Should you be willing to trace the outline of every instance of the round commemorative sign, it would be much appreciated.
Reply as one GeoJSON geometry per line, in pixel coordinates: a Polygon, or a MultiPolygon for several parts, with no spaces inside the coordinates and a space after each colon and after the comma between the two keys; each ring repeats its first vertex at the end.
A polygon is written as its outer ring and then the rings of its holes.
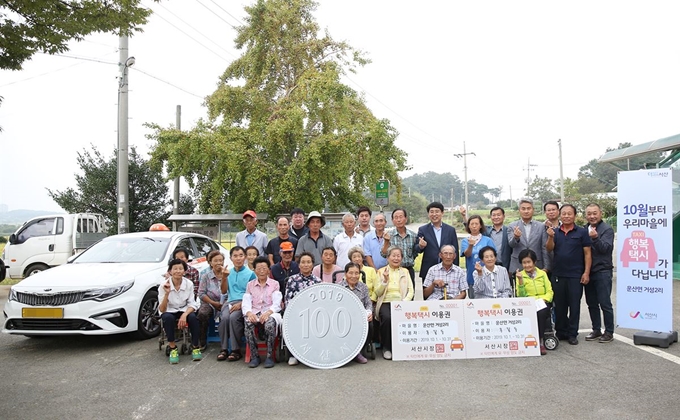
{"type": "Polygon", "coordinates": [[[300,292],[287,306],[284,314],[283,335],[287,347],[295,358],[309,367],[320,369],[333,369],[344,365],[356,357],[363,347],[368,333],[368,325],[366,311],[358,297],[350,290],[337,284],[321,283],[309,287],[300,292]]]}

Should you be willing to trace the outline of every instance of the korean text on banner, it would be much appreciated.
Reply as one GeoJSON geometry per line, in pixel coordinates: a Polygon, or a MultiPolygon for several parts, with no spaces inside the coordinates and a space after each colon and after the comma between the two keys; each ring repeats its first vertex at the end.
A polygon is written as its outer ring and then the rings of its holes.
{"type": "Polygon", "coordinates": [[[672,283],[672,177],[670,168],[649,170],[618,172],[617,245],[617,322],[620,327],[644,330],[666,332],[672,331],[672,306],[673,302],[672,283]]]}
{"type": "Polygon", "coordinates": [[[510,298],[506,299],[451,300],[411,302],[392,302],[392,351],[394,360],[428,360],[507,357],[540,356],[536,311],[533,298],[510,298]]]}

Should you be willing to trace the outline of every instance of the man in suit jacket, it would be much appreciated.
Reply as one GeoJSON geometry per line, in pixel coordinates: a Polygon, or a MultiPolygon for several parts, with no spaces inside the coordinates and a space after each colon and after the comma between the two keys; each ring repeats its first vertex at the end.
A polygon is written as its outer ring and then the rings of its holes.
{"type": "Polygon", "coordinates": [[[521,262],[518,260],[518,256],[521,251],[528,248],[534,251],[537,256],[536,266],[544,270],[549,270],[549,255],[546,248],[547,238],[546,228],[544,224],[532,219],[534,212],[533,201],[529,198],[521,198],[519,205],[519,210],[521,219],[512,223],[508,227],[508,244],[513,249],[510,262],[509,273],[513,273],[518,269],[522,269],[521,262]]]}
{"type": "Polygon", "coordinates": [[[512,250],[508,242],[508,227],[504,225],[505,215],[504,209],[500,207],[495,207],[490,210],[490,215],[493,225],[487,227],[486,236],[489,236],[493,241],[497,251],[498,257],[497,261],[504,267],[509,270],[512,250]]]}
{"type": "Polygon", "coordinates": [[[432,202],[427,206],[428,216],[432,223],[419,227],[417,234],[417,239],[414,245],[414,256],[422,252],[423,256],[419,275],[421,279],[425,278],[429,268],[441,262],[439,255],[441,247],[445,245],[452,245],[456,251],[456,257],[453,263],[457,266],[459,265],[459,247],[458,240],[455,228],[442,222],[444,208],[442,203],[436,202],[432,202]]]}

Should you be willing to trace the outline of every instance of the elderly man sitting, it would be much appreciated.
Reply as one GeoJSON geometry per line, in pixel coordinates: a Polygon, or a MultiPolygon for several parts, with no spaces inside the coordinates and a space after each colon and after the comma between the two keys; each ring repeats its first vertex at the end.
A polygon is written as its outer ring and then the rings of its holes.
{"type": "Polygon", "coordinates": [[[455,299],[463,299],[466,297],[468,286],[466,271],[453,264],[456,257],[456,249],[451,245],[445,245],[440,248],[439,258],[441,259],[441,263],[432,266],[428,271],[423,283],[423,295],[428,300],[455,299]]]}

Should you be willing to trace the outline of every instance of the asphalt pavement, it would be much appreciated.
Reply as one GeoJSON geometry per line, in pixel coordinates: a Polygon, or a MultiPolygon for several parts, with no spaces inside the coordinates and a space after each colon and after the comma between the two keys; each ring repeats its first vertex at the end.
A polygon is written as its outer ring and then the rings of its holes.
{"type": "MultiPolygon", "coordinates": [[[[56,418],[91,419],[173,419],[197,417],[224,418],[295,418],[299,419],[370,418],[410,419],[417,418],[525,419],[534,418],[663,419],[680,417],[677,400],[680,390],[680,343],[665,349],[629,345],[634,330],[617,329],[615,341],[608,344],[583,341],[590,325],[585,300],[582,304],[580,344],[573,346],[563,342],[546,356],[524,358],[394,362],[379,358],[364,365],[354,363],[332,370],[315,370],[302,365],[292,367],[280,363],[272,369],[249,369],[244,362],[217,362],[218,346],[210,345],[202,362],[191,362],[189,356],[181,356],[179,365],[170,365],[155,339],[139,341],[130,336],[33,338],[0,334],[0,412],[3,418],[20,419],[56,418]]],[[[0,305],[4,305],[9,287],[0,286],[0,305]]],[[[674,305],[680,304],[680,290],[675,286],[674,305]]],[[[673,325],[679,325],[677,311],[673,325]]]]}

